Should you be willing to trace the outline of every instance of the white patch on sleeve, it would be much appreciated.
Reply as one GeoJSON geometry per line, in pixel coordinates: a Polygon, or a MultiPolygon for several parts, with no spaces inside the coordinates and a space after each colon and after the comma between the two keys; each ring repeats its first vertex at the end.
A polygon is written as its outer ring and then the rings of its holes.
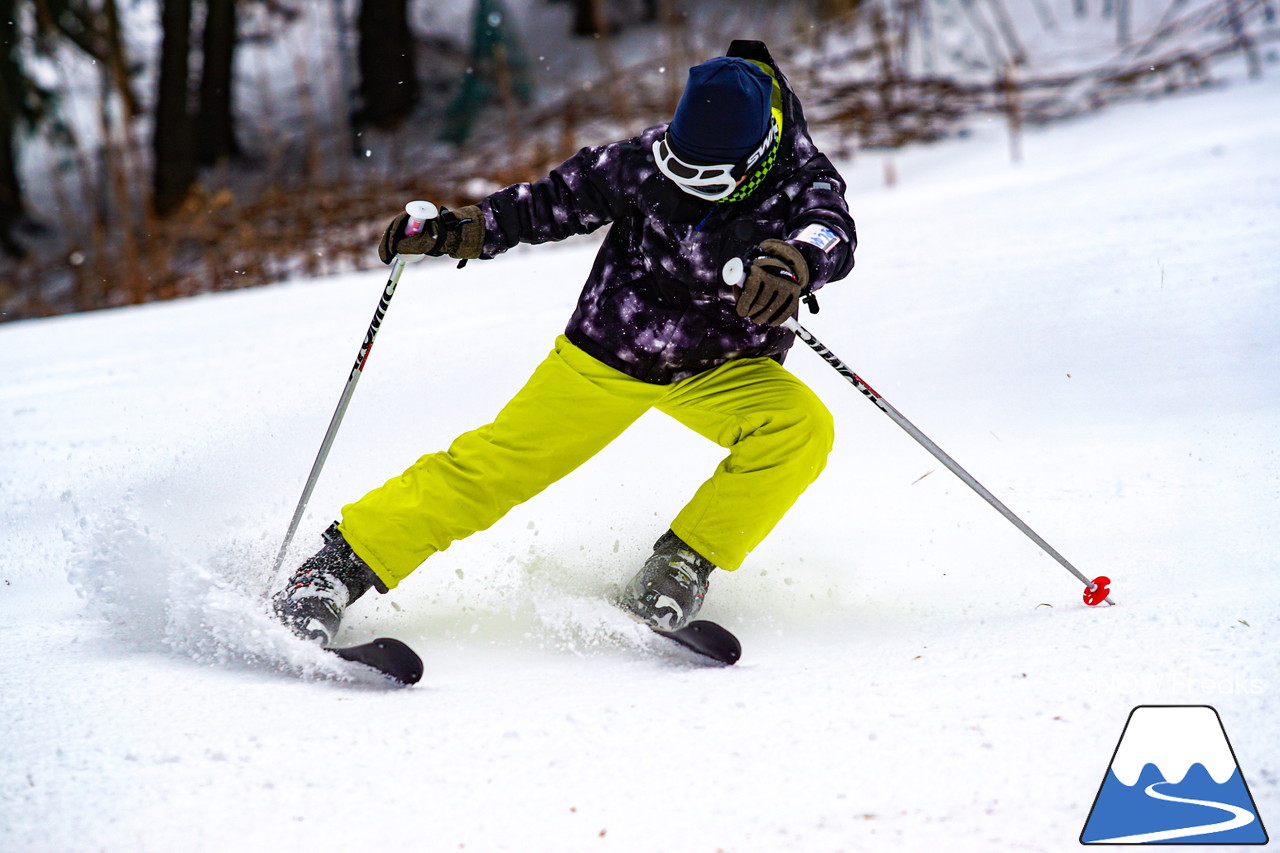
{"type": "Polygon", "coordinates": [[[841,240],[840,236],[830,228],[813,222],[800,231],[795,237],[796,241],[808,243],[815,246],[824,252],[830,252],[841,240]]]}

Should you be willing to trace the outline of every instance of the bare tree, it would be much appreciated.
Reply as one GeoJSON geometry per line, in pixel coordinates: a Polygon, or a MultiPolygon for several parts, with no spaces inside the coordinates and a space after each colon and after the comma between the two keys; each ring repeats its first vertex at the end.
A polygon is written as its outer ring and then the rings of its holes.
{"type": "Polygon", "coordinates": [[[233,109],[233,62],[237,43],[236,20],[236,0],[206,0],[207,13],[204,26],[199,105],[197,116],[198,158],[199,165],[212,165],[223,159],[239,157],[240,149],[236,139],[233,109]]]}
{"type": "Polygon", "coordinates": [[[192,16],[192,0],[163,0],[161,9],[162,41],[153,137],[153,207],[158,214],[165,215],[177,209],[185,199],[196,177],[195,125],[189,105],[191,20],[192,16]]]}
{"type": "Polygon", "coordinates": [[[26,216],[22,192],[17,173],[17,154],[15,139],[21,118],[20,109],[25,99],[26,79],[18,59],[16,48],[19,39],[13,0],[0,0],[0,251],[13,257],[21,257],[25,252],[13,237],[15,228],[26,216]]]}
{"type": "Polygon", "coordinates": [[[67,139],[57,121],[57,100],[55,93],[43,87],[27,72],[25,47],[29,37],[37,52],[51,55],[67,41],[102,65],[122,98],[127,115],[135,118],[141,111],[131,86],[115,0],[105,0],[99,10],[76,0],[32,0],[28,5],[14,0],[0,0],[0,254],[17,258],[26,255],[15,234],[21,227],[38,234],[45,229],[28,217],[18,171],[21,126],[32,128],[54,124],[56,138],[67,139]],[[34,32],[23,32],[23,23],[34,24],[34,32]],[[30,8],[28,16],[20,7],[30,8]]]}
{"type": "Polygon", "coordinates": [[[398,126],[418,102],[420,91],[415,69],[415,42],[408,23],[408,0],[362,0],[358,20],[359,45],[358,49],[359,87],[362,104],[353,119],[353,125],[391,128],[398,126]]]}

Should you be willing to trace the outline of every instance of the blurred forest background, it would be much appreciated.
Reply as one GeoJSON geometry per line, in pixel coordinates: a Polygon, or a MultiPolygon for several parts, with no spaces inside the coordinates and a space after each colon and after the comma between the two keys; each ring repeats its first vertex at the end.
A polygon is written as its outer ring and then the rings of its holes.
{"type": "Polygon", "coordinates": [[[1280,0],[467,0],[0,0],[0,321],[137,303],[378,265],[374,248],[383,225],[412,197],[463,205],[512,182],[537,178],[583,145],[623,138],[671,117],[689,66],[724,51],[733,38],[764,39],[804,100],[816,138],[833,157],[856,159],[859,150],[886,149],[958,135],[975,116],[998,117],[1007,127],[1014,161],[1024,126],[1066,118],[1122,98],[1151,97],[1216,84],[1215,66],[1231,57],[1258,77],[1277,62],[1280,0]]]}

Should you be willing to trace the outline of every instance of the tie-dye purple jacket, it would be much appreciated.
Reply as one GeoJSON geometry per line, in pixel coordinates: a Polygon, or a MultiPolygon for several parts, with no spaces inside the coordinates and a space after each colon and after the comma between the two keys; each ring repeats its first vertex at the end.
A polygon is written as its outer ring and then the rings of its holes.
{"type": "Polygon", "coordinates": [[[766,238],[786,239],[804,255],[811,269],[811,291],[846,276],[852,267],[857,234],[844,199],[845,182],[809,137],[799,101],[760,42],[735,42],[728,54],[766,61],[773,69],[783,94],[783,133],[777,159],[763,183],[744,200],[730,203],[708,203],[682,192],[656,168],[651,149],[667,125],[652,126],[636,138],[583,149],[539,181],[508,186],[479,202],[486,228],[485,257],[493,257],[519,242],[540,243],[592,232],[612,222],[565,332],[573,343],[602,362],[643,381],[659,384],[673,383],[739,357],[768,356],[781,360],[795,339],[793,333],[777,327],[760,326],[736,314],[732,289],[721,280],[720,269],[729,258],[744,255],[766,238]],[[826,251],[795,238],[809,224],[825,226],[841,239],[826,251]]]}

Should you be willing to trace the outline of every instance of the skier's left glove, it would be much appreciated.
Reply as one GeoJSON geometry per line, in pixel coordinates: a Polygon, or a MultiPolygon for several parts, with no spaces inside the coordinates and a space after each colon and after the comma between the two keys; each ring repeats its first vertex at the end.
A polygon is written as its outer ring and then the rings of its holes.
{"type": "Polygon", "coordinates": [[[439,256],[446,255],[456,259],[466,260],[479,258],[483,251],[485,232],[482,213],[477,206],[465,206],[454,211],[444,207],[436,219],[427,221],[422,231],[412,236],[405,236],[405,226],[409,217],[403,212],[392,221],[383,234],[378,249],[379,259],[389,265],[398,254],[439,256]]]}
{"type": "Polygon", "coordinates": [[[751,263],[737,299],[736,308],[738,316],[750,318],[756,324],[778,326],[798,313],[798,305],[809,284],[809,267],[802,254],[788,243],[775,239],[767,239],[758,246],[758,255],[751,263]]]}

